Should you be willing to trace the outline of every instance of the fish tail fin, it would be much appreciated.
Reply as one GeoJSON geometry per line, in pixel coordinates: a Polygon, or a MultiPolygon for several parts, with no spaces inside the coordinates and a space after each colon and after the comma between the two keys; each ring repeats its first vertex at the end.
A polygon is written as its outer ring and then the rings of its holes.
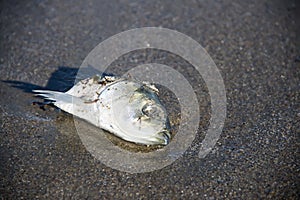
{"type": "Polygon", "coordinates": [[[84,102],[83,100],[79,98],[66,93],[56,91],[46,90],[33,90],[34,93],[37,93],[36,96],[40,96],[47,100],[52,101],[54,105],[63,110],[71,114],[76,115],[78,114],[76,110],[77,110],[78,107],[84,107],[84,102]]]}

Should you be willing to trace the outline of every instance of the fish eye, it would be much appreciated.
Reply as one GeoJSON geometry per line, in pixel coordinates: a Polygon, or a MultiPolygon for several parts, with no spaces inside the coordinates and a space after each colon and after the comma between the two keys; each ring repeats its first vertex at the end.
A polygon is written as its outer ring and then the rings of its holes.
{"type": "Polygon", "coordinates": [[[151,118],[154,118],[160,115],[161,108],[160,110],[159,107],[155,106],[156,105],[147,104],[143,106],[142,111],[143,114],[151,118]]]}
{"type": "Polygon", "coordinates": [[[151,110],[151,106],[148,104],[147,104],[143,106],[142,109],[142,113],[148,116],[149,115],[151,110]]]}

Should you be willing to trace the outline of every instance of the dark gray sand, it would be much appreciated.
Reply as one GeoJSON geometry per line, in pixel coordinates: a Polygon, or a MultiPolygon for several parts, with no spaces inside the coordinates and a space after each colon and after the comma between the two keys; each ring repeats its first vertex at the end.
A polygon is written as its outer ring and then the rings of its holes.
{"type": "MultiPolygon", "coordinates": [[[[291,199],[299,199],[299,120],[300,116],[299,103],[300,56],[299,45],[299,5],[294,1],[220,1],[167,1],[163,3],[142,1],[1,1],[1,43],[0,122],[0,199],[31,199],[35,198],[66,199],[223,199],[256,199],[260,198],[291,199]],[[127,67],[153,60],[158,57],[181,72],[191,83],[198,97],[201,118],[199,131],[191,147],[174,163],[160,170],[148,173],[130,174],[109,168],[96,159],[86,150],[77,133],[71,116],[52,107],[46,106],[44,111],[37,105],[32,105],[32,101],[42,101],[29,92],[33,89],[46,88],[64,91],[72,85],[76,71],[87,54],[99,43],[113,35],[126,30],[146,26],[159,26],[179,31],[198,41],[208,52],[217,65],[224,80],[227,96],[227,116],[221,137],[212,151],[203,160],[198,157],[199,147],[207,129],[210,116],[209,95],[202,79],[193,73],[193,68],[186,62],[160,52],[150,51],[135,52],[121,58],[111,65],[111,72],[119,73],[127,67]]],[[[179,123],[175,105],[169,108],[174,131],[179,123]]],[[[129,148],[138,149],[113,137],[114,143],[129,148]]],[[[164,97],[166,102],[177,103],[172,96],[166,93],[164,97]]]]}

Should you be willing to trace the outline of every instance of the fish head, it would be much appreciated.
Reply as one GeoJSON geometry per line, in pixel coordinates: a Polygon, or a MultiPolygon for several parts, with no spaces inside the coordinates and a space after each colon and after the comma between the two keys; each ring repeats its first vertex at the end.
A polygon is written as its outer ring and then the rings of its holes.
{"type": "Polygon", "coordinates": [[[157,144],[167,145],[170,141],[171,136],[170,131],[170,127],[167,112],[165,108],[159,100],[157,93],[159,91],[153,85],[149,86],[145,84],[143,84],[133,91],[130,96],[126,96],[118,100],[119,105],[114,107],[119,108],[116,117],[119,127],[122,127],[122,136],[119,136],[126,140],[131,141],[137,143],[144,144],[148,145],[157,144]]]}

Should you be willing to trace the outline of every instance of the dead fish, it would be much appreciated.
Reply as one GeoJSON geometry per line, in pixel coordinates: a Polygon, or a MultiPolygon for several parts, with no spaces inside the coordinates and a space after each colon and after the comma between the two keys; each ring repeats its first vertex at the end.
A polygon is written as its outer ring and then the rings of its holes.
{"type": "Polygon", "coordinates": [[[168,117],[166,110],[159,100],[158,95],[159,90],[152,84],[144,82],[138,82],[114,76],[101,76],[97,75],[83,80],[75,84],[71,89],[66,92],[62,92],[46,90],[33,90],[33,92],[38,93],[37,96],[41,96],[48,100],[52,101],[54,105],[62,110],[87,121],[92,124],[98,127],[108,131],[125,140],[136,143],[148,145],[159,144],[167,145],[171,137],[168,117]]]}

